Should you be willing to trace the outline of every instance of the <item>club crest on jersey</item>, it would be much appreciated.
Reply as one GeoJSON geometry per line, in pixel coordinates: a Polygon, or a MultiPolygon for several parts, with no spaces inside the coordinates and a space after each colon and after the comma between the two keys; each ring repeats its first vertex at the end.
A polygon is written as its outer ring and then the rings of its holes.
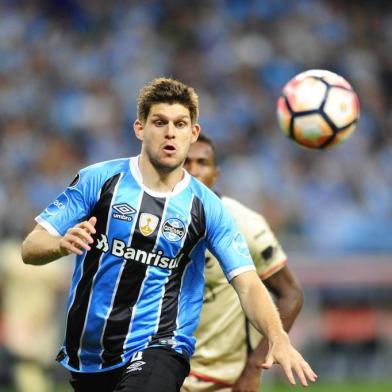
{"type": "Polygon", "coordinates": [[[160,219],[156,216],[148,213],[141,213],[139,219],[139,229],[141,233],[145,236],[148,236],[152,234],[155,230],[158,224],[159,220],[160,219]]]}
{"type": "Polygon", "coordinates": [[[185,224],[179,219],[175,218],[171,218],[167,220],[163,223],[162,229],[162,233],[165,238],[169,241],[175,242],[180,240],[184,237],[185,233],[185,224]]]}
{"type": "Polygon", "coordinates": [[[115,210],[116,211],[112,213],[113,218],[131,222],[134,219],[131,215],[135,213],[136,211],[133,207],[126,203],[120,203],[122,204],[117,204],[112,206],[113,210],[115,210]]]}

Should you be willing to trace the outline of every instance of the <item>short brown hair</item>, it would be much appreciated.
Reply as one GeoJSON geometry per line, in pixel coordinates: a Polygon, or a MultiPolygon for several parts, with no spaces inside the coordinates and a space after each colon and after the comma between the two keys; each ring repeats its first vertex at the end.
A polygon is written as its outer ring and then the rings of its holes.
{"type": "Polygon", "coordinates": [[[199,108],[198,97],[194,89],[177,80],[168,78],[161,77],[153,80],[142,88],[139,93],[137,100],[137,115],[139,120],[144,123],[148,116],[152,105],[162,103],[166,103],[171,104],[178,103],[186,107],[189,111],[192,124],[196,123],[199,115],[199,108]]]}

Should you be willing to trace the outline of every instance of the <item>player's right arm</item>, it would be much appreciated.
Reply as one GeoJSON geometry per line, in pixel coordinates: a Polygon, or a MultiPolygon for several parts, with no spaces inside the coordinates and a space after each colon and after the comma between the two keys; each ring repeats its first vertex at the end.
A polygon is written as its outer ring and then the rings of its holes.
{"type": "Polygon", "coordinates": [[[93,210],[99,196],[101,188],[107,177],[107,168],[97,164],[81,170],[67,188],[43,211],[35,219],[38,224],[34,228],[28,235],[22,245],[22,258],[25,264],[41,265],[46,264],[71,253],[80,255],[89,250],[93,240],[92,236],[95,232],[96,219],[93,210]]]}
{"type": "Polygon", "coordinates": [[[35,265],[43,265],[62,257],[72,253],[80,255],[85,251],[89,251],[93,240],[92,236],[95,232],[96,217],[91,217],[90,219],[82,222],[68,229],[64,236],[54,235],[48,232],[44,227],[39,224],[36,225],[23,242],[21,252],[24,263],[35,265]]]}

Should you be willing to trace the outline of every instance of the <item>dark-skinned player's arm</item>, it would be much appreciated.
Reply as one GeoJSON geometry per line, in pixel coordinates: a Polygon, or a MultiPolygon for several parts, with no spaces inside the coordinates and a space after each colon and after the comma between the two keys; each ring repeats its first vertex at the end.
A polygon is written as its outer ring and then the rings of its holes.
{"type": "MultiPolygon", "coordinates": [[[[302,307],[303,303],[303,292],[296,279],[287,266],[284,267],[268,278],[263,282],[270,292],[274,294],[275,299],[275,303],[278,309],[284,330],[288,333],[292,326],[302,307]]],[[[259,391],[261,365],[265,360],[268,350],[268,340],[262,339],[258,346],[252,352],[248,359],[240,376],[235,383],[232,390],[233,392],[254,391],[259,391]]]]}
{"type": "Polygon", "coordinates": [[[91,250],[90,246],[93,242],[92,234],[96,233],[95,226],[97,220],[95,216],[68,229],[64,236],[58,236],[50,234],[42,225],[37,224],[31,232],[27,236],[23,242],[21,252],[22,258],[25,264],[42,265],[49,263],[59,258],[72,253],[80,255],[86,250],[91,250]]]}
{"type": "Polygon", "coordinates": [[[289,381],[292,385],[296,384],[294,375],[295,373],[304,387],[308,385],[307,379],[315,383],[317,376],[299,352],[292,346],[289,338],[283,327],[278,311],[267,289],[255,271],[248,271],[240,274],[233,278],[231,282],[238,295],[245,314],[254,327],[268,339],[268,352],[264,362],[261,365],[263,369],[269,369],[275,362],[281,365],[289,381]]]}

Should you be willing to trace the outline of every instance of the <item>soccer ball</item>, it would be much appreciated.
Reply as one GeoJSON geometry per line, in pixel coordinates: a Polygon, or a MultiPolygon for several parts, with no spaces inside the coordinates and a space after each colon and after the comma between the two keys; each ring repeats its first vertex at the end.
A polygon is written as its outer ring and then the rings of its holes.
{"type": "Polygon", "coordinates": [[[345,141],[355,130],[359,117],[359,101],[357,95],[349,83],[342,77],[332,72],[325,70],[308,70],[297,75],[285,85],[277,103],[277,114],[280,127],[284,134],[300,145],[312,149],[324,149],[333,147],[345,141]]]}

